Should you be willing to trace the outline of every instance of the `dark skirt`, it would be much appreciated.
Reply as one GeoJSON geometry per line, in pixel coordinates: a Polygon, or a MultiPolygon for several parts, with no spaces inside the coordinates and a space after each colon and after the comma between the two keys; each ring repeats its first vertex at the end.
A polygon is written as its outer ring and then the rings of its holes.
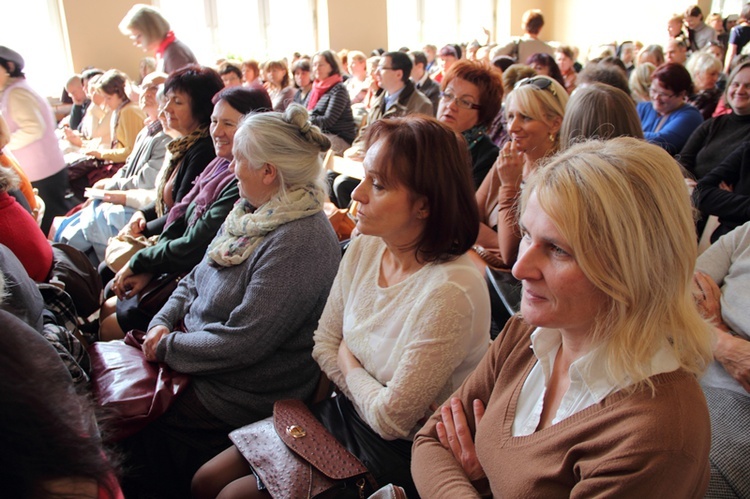
{"type": "Polygon", "coordinates": [[[311,410],[316,417],[336,439],[363,463],[373,475],[379,486],[383,486],[390,483],[404,487],[409,498],[419,498],[418,494],[410,473],[412,441],[403,439],[385,440],[374,431],[368,425],[358,414],[351,401],[339,393],[337,396],[323,401],[314,406],[311,410]]]}

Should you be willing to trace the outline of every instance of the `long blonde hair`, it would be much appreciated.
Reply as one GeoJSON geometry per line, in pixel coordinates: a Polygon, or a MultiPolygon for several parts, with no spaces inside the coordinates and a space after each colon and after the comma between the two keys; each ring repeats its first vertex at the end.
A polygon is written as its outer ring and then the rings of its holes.
{"type": "Polygon", "coordinates": [[[691,293],[692,276],[697,253],[691,204],[678,165],[672,157],[662,149],[638,139],[622,137],[604,141],[593,140],[575,145],[562,152],[528,179],[522,191],[521,208],[522,213],[532,192],[570,246],[581,270],[592,283],[609,297],[609,305],[599,313],[592,343],[600,346],[607,359],[608,376],[615,382],[632,381],[634,388],[642,384],[653,387],[648,375],[652,358],[661,347],[669,346],[684,369],[698,376],[712,359],[712,328],[699,315],[691,293]]]}

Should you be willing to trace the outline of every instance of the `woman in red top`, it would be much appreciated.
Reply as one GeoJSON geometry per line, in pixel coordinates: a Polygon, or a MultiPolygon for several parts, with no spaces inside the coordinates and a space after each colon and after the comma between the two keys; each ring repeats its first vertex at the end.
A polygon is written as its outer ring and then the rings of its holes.
{"type": "Polygon", "coordinates": [[[53,255],[51,246],[37,223],[28,211],[22,207],[14,197],[7,192],[18,186],[19,179],[12,169],[6,168],[0,168],[0,243],[8,247],[22,263],[29,276],[36,282],[45,282],[51,270],[53,261],[53,255]]]}

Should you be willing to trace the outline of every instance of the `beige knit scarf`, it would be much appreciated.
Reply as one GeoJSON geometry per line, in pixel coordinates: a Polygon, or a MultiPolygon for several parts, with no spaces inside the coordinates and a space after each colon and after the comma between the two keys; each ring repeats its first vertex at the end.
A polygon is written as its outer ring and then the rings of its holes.
{"type": "Polygon", "coordinates": [[[247,200],[239,199],[227,217],[221,229],[208,248],[208,256],[216,266],[228,267],[238,265],[245,261],[268,234],[283,224],[314,215],[322,210],[325,194],[319,187],[308,183],[306,186],[287,191],[285,196],[276,195],[269,201],[253,211],[253,208],[247,200]]]}

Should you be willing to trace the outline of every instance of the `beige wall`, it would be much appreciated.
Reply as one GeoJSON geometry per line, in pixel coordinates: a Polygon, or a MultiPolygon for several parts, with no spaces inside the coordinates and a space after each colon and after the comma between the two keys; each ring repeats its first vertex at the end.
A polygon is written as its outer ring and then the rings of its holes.
{"type": "MultiPolygon", "coordinates": [[[[116,68],[127,73],[133,79],[138,78],[138,62],[146,54],[134,46],[130,40],[119,32],[117,26],[132,5],[140,2],[132,0],[62,0],[74,70],[78,72],[85,66],[95,66],[103,69],[116,68]]],[[[150,3],[148,0],[139,3],[150,3]]]]}
{"type": "MultiPolygon", "coordinates": [[[[361,50],[367,54],[374,48],[380,47],[388,49],[387,22],[387,13],[386,0],[370,0],[366,2],[347,0],[327,0],[329,39],[328,47],[336,51],[344,48],[361,50]]],[[[322,43],[321,47],[326,47],[322,43]]]]}
{"type": "MultiPolygon", "coordinates": [[[[496,39],[501,42],[509,37],[522,34],[520,23],[523,12],[531,8],[539,8],[545,13],[546,25],[542,33],[542,39],[564,42],[579,47],[583,58],[589,46],[615,41],[640,40],[646,43],[663,43],[666,36],[666,21],[672,13],[682,11],[688,3],[681,0],[631,0],[626,4],[615,4],[598,0],[497,0],[496,39]]],[[[132,45],[129,39],[118,32],[117,25],[127,11],[137,0],[62,0],[74,67],[77,72],[85,66],[91,65],[104,68],[115,67],[124,71],[132,77],[137,77],[138,61],[146,55],[132,45]]],[[[358,49],[367,53],[375,47],[389,48],[387,30],[387,0],[318,0],[318,47],[339,50],[343,48],[358,49]]],[[[698,1],[705,14],[710,12],[710,0],[698,1]]]]}

